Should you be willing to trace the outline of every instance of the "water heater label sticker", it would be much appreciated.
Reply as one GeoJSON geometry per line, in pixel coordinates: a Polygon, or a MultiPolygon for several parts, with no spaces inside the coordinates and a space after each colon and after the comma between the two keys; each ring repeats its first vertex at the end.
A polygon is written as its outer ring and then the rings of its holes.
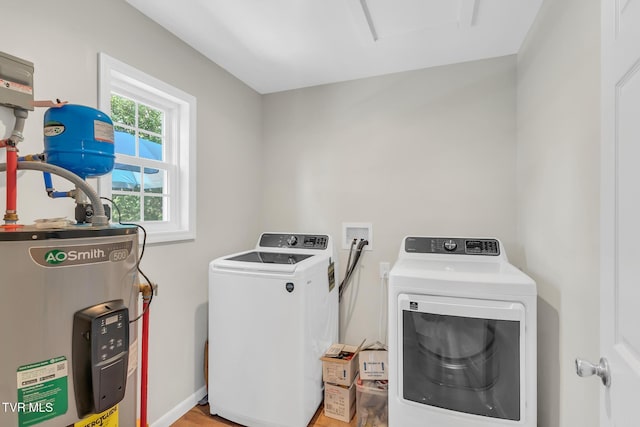
{"type": "Polygon", "coordinates": [[[94,138],[99,141],[105,142],[114,143],[114,129],[112,124],[98,120],[94,120],[94,138]]]}
{"type": "Polygon", "coordinates": [[[40,266],[49,268],[54,267],[62,267],[109,262],[120,262],[126,260],[132,252],[133,242],[132,240],[118,242],[99,244],[92,244],[86,245],[33,247],[29,248],[29,253],[33,261],[40,266]]]}
{"type": "Polygon", "coordinates": [[[118,427],[118,405],[117,405],[99,414],[93,415],[78,422],[73,425],[73,427],[118,427]]]}
{"type": "Polygon", "coordinates": [[[66,357],[63,356],[19,367],[17,371],[17,394],[16,411],[18,415],[18,427],[27,427],[64,414],[68,411],[68,363],[66,357]]]}

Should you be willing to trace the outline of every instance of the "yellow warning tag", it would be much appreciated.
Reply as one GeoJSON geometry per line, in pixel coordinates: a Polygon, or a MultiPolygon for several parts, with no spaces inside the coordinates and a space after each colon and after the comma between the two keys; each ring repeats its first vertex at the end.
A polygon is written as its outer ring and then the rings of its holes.
{"type": "Polygon", "coordinates": [[[102,413],[90,416],[74,424],[74,427],[118,427],[118,404],[102,413]]]}

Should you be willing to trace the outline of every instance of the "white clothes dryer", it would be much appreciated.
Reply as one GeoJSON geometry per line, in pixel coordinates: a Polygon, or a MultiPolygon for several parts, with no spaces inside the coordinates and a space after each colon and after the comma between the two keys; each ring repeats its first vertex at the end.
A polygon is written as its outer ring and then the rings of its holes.
{"type": "Polygon", "coordinates": [[[322,401],[323,392],[321,356],[338,338],[338,287],[336,283],[335,252],[331,237],[327,235],[284,233],[262,233],[255,249],[219,258],[209,264],[209,340],[208,387],[210,412],[246,426],[269,427],[306,427],[322,401]]]}
{"type": "Polygon", "coordinates": [[[535,282],[509,262],[503,247],[497,239],[421,237],[404,237],[399,256],[389,275],[389,426],[394,427],[419,427],[430,425],[441,427],[536,427],[537,414],[536,323],[537,295],[535,282]]]}

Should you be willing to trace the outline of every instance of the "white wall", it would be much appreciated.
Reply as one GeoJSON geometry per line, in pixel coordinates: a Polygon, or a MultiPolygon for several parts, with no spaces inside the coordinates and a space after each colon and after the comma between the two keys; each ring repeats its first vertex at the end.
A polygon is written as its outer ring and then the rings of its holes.
{"type": "MultiPolygon", "coordinates": [[[[0,50],[35,63],[35,99],[61,99],[96,107],[97,103],[97,54],[101,51],[187,92],[197,97],[197,218],[197,239],[192,241],[148,247],[141,268],[161,286],[151,308],[149,420],[153,422],[204,387],[203,350],[207,332],[207,263],[215,257],[254,245],[258,232],[257,213],[260,195],[261,141],[261,99],[258,94],[120,0],[101,1],[63,0],[58,1],[35,0],[26,2],[5,2],[2,7],[3,35],[0,39],[0,50]]],[[[62,215],[73,218],[73,203],[69,200],[49,200],[44,192],[41,173],[26,171],[19,176],[18,211],[22,223],[30,223],[37,218],[62,215]]],[[[42,109],[29,114],[21,154],[42,152],[42,109]]],[[[7,137],[13,125],[13,116],[4,108],[0,108],[0,138],[7,137]]],[[[0,213],[5,211],[5,176],[0,174],[0,213]]],[[[56,184],[57,189],[68,189],[66,183],[56,184]]]]}
{"type": "Polygon", "coordinates": [[[518,239],[524,250],[526,271],[537,280],[539,295],[539,425],[545,427],[598,426],[599,382],[581,379],[575,374],[574,359],[579,356],[595,361],[599,360],[599,284],[598,280],[599,204],[599,150],[600,114],[599,91],[600,2],[596,0],[546,0],[518,55],[518,239]]]}
{"type": "MultiPolygon", "coordinates": [[[[379,261],[395,262],[404,235],[495,236],[502,239],[513,260],[517,262],[515,161],[516,151],[515,109],[516,105],[515,56],[427,69],[273,94],[264,96],[264,187],[263,229],[326,232],[340,240],[342,222],[373,222],[373,250],[364,254],[361,271],[345,296],[341,318],[341,335],[348,343],[358,343],[365,338],[374,341],[378,338],[380,292],[379,261]]],[[[344,275],[348,251],[340,249],[340,278],[344,275]]]]}

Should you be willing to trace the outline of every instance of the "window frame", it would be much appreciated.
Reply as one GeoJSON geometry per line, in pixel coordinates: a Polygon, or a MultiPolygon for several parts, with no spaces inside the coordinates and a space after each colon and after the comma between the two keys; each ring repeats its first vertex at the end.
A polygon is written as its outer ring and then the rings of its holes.
{"type": "MultiPolygon", "coordinates": [[[[168,212],[170,218],[166,221],[138,221],[148,231],[147,242],[154,243],[196,239],[196,98],[189,94],[114,58],[101,52],[98,58],[99,65],[98,90],[98,108],[111,116],[111,92],[116,93],[165,112],[165,132],[163,169],[167,169],[169,176],[165,193],[169,193],[168,212]],[[170,173],[173,167],[177,173],[170,173]]],[[[142,171],[154,160],[116,153],[116,162],[140,166],[142,171]]],[[[110,173],[98,178],[98,189],[101,196],[112,198],[112,179],[110,173]]],[[[116,212],[112,212],[112,222],[117,221],[116,212]]]]}

